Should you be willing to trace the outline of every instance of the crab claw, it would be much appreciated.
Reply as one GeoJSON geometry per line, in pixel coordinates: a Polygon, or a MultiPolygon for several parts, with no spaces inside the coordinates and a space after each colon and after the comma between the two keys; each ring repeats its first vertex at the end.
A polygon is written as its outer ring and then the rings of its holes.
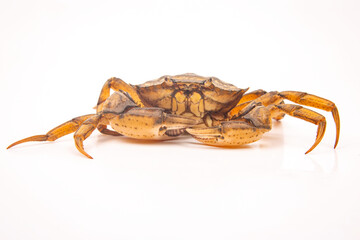
{"type": "Polygon", "coordinates": [[[178,136],[184,133],[187,127],[191,127],[200,123],[200,120],[192,118],[181,116],[165,113],[163,109],[159,108],[136,108],[131,109],[124,113],[116,116],[110,119],[110,124],[112,128],[116,131],[121,134],[132,138],[141,139],[160,139],[158,140],[166,139],[170,137],[178,136]]]}
{"type": "Polygon", "coordinates": [[[254,142],[260,139],[264,133],[270,130],[270,128],[264,128],[256,127],[246,122],[233,121],[231,122],[222,122],[219,126],[204,128],[199,128],[193,127],[185,129],[190,134],[197,140],[201,142],[206,144],[211,145],[222,147],[235,147],[254,142]]]}

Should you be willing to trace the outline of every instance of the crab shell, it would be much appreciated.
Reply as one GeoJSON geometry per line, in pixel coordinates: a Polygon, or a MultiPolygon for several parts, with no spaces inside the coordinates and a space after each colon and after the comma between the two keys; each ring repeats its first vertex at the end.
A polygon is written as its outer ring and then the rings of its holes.
{"type": "Polygon", "coordinates": [[[219,115],[223,115],[230,111],[239,101],[243,95],[248,89],[241,89],[231,84],[226,83],[215,77],[204,77],[191,73],[173,76],[166,75],[155,80],[149,81],[139,85],[132,85],[136,90],[138,95],[142,102],[147,107],[159,107],[165,109],[165,111],[178,115],[182,115],[193,116],[202,118],[207,113],[213,113],[219,115]]]}

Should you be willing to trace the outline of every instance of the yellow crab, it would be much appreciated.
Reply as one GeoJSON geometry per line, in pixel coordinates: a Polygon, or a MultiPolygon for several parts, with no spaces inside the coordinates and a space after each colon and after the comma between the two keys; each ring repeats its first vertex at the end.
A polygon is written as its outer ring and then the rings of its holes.
{"type": "Polygon", "coordinates": [[[285,104],[283,100],[286,99],[299,104],[316,108],[327,111],[331,111],[336,125],[336,135],[335,148],[339,140],[340,128],[339,114],[336,105],[329,100],[313,95],[296,91],[268,92],[258,90],[245,94],[248,89],[240,89],[231,84],[222,81],[215,77],[204,77],[189,73],[173,76],[163,76],[156,80],[146,82],[139,85],[131,85],[118,78],[112,78],[106,81],[101,91],[96,109],[96,113],[77,117],[54,128],[44,135],[37,135],[20,140],[7,147],[10,148],[18,144],[31,141],[53,141],[65,135],[75,132],[74,136],[76,148],[87,157],[93,158],[84,151],[83,142],[96,128],[102,133],[117,136],[123,135],[129,137],[139,139],[168,139],[188,133],[199,141],[209,145],[224,147],[237,146],[254,142],[260,139],[264,133],[272,129],[272,119],[280,120],[287,114],[318,125],[317,133],[315,142],[306,153],[312,151],[319,143],[324,135],[326,127],[325,117],[318,113],[299,105],[285,104]],[[116,91],[110,96],[110,89],[116,91]],[[107,125],[111,126],[115,131],[108,129],[107,125]]]}

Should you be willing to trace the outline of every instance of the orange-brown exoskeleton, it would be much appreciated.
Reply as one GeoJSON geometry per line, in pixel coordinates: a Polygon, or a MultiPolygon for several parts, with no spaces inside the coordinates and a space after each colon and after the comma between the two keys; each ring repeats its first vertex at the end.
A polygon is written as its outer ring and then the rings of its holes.
{"type": "Polygon", "coordinates": [[[174,76],[163,76],[156,80],[146,82],[139,85],[131,85],[118,78],[112,78],[106,81],[101,91],[96,108],[96,113],[77,117],[56,127],[43,135],[38,135],[26,138],[11,144],[9,148],[21,143],[32,141],[53,141],[65,135],[75,132],[74,136],[76,148],[86,156],[92,158],[84,151],[83,141],[97,128],[101,133],[116,136],[125,136],[137,139],[169,139],[185,134],[189,134],[197,140],[208,145],[224,147],[234,147],[254,142],[260,139],[264,133],[270,131],[272,127],[272,119],[280,120],[287,114],[318,125],[317,133],[315,142],[306,153],[312,151],[320,142],[324,135],[326,127],[325,116],[299,105],[309,106],[327,111],[331,111],[336,125],[336,135],[335,148],[339,140],[340,128],[339,114],[336,105],[328,100],[314,95],[296,91],[270,92],[258,90],[245,94],[248,89],[240,89],[231,84],[222,81],[214,77],[204,77],[193,74],[183,74],[174,76]],[[288,100],[301,105],[287,104],[283,100],[288,100]],[[108,129],[106,125],[110,125],[113,130],[108,129]],[[115,92],[110,95],[111,88],[115,92]]]}

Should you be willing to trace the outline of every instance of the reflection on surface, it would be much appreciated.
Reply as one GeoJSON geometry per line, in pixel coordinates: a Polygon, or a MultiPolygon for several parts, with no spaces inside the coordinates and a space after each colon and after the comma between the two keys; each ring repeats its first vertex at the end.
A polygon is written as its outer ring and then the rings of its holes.
{"type": "Polygon", "coordinates": [[[317,172],[332,173],[337,170],[337,156],[336,151],[330,150],[327,152],[322,152],[319,154],[314,153],[306,155],[299,152],[298,148],[292,147],[287,145],[284,149],[284,157],[283,159],[282,168],[287,170],[306,171],[317,172]]]}

